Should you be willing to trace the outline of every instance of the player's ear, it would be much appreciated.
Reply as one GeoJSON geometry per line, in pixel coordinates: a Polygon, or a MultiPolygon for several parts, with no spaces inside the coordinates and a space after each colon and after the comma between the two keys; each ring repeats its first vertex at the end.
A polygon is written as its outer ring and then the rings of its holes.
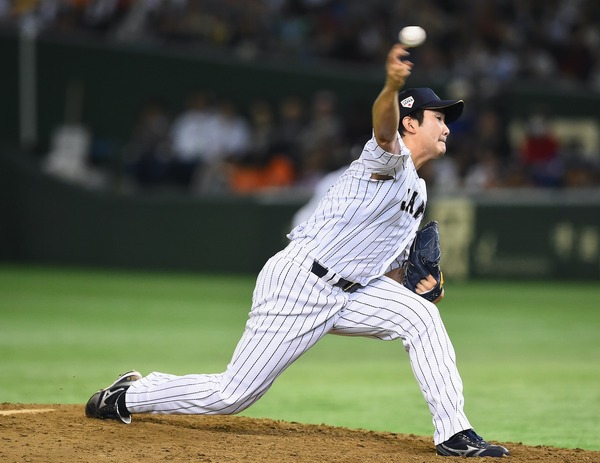
{"type": "Polygon", "coordinates": [[[415,120],[409,116],[406,116],[402,119],[401,123],[403,126],[406,132],[413,133],[415,132],[415,128],[414,123],[415,125],[415,120]]]}

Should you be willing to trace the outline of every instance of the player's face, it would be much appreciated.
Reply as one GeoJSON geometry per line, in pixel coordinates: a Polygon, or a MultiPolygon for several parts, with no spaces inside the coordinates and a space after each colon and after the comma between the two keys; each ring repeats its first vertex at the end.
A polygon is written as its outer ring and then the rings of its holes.
{"type": "Polygon", "coordinates": [[[450,131],[445,122],[445,116],[442,112],[434,110],[425,110],[424,115],[423,122],[421,126],[421,132],[422,140],[427,150],[430,154],[431,158],[437,158],[443,156],[446,151],[446,141],[450,131]]]}

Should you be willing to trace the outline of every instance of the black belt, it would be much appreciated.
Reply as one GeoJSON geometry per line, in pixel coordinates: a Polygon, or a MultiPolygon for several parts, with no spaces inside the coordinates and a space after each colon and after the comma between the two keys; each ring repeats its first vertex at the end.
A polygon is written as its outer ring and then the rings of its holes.
{"type": "MultiPolygon", "coordinates": [[[[362,286],[357,283],[352,282],[341,277],[333,286],[341,288],[345,292],[351,293],[355,291],[362,286]]],[[[316,260],[314,260],[310,271],[320,278],[322,278],[328,274],[328,270],[316,261],[316,260]]]]}

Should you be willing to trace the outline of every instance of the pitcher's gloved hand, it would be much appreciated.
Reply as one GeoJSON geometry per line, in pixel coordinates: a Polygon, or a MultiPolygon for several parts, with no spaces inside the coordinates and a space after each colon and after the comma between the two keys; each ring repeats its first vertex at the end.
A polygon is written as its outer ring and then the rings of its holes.
{"type": "Polygon", "coordinates": [[[440,262],[441,254],[438,225],[436,221],[431,221],[418,231],[412,245],[406,266],[404,278],[404,285],[417,294],[432,302],[437,301],[443,294],[443,275],[440,269],[440,262]]]}

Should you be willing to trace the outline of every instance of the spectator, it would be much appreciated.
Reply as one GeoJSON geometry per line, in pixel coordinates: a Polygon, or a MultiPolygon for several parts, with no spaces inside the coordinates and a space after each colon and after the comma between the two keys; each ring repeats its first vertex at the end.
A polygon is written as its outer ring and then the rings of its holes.
{"type": "Polygon", "coordinates": [[[186,107],[183,112],[176,117],[171,128],[172,152],[172,157],[170,165],[170,179],[173,184],[186,190],[192,187],[196,177],[205,166],[215,161],[219,154],[219,145],[215,136],[215,130],[217,126],[217,117],[214,110],[210,105],[208,95],[202,91],[194,91],[187,98],[186,107]]]}
{"type": "Polygon", "coordinates": [[[164,103],[155,99],[149,99],[141,108],[130,139],[125,145],[123,151],[126,168],[140,187],[149,188],[163,185],[167,179],[170,157],[169,131],[170,125],[170,117],[164,103]]]}
{"type": "Polygon", "coordinates": [[[567,140],[561,154],[565,164],[565,170],[563,186],[566,188],[592,188],[600,186],[600,152],[592,153],[592,155],[586,155],[579,139],[573,139],[567,140]]]}
{"type": "Polygon", "coordinates": [[[249,194],[291,186],[295,177],[295,170],[291,160],[286,153],[281,152],[276,149],[276,143],[277,127],[271,104],[264,100],[255,100],[251,106],[250,112],[251,122],[251,141],[248,145],[247,155],[230,163],[228,173],[230,188],[235,194],[249,194]]]}
{"type": "Polygon", "coordinates": [[[540,110],[531,115],[527,125],[525,137],[520,148],[520,159],[523,166],[530,176],[535,185],[545,187],[553,187],[560,186],[564,169],[559,154],[559,141],[550,128],[547,118],[540,110]]]}
{"type": "Polygon", "coordinates": [[[501,179],[502,165],[499,157],[489,147],[478,150],[475,162],[468,167],[464,180],[463,186],[466,191],[474,193],[502,186],[501,179]]]}
{"type": "Polygon", "coordinates": [[[229,163],[236,162],[244,157],[252,140],[252,136],[249,125],[239,112],[233,102],[229,100],[222,100],[217,104],[218,110],[215,115],[214,123],[212,124],[211,141],[213,145],[211,151],[215,154],[208,158],[202,159],[203,167],[197,179],[196,190],[207,193],[221,193],[229,190],[229,184],[227,171],[229,163]]]}
{"type": "Polygon", "coordinates": [[[328,90],[321,90],[314,95],[312,103],[312,110],[306,127],[302,135],[302,163],[299,174],[301,183],[312,184],[319,181],[326,173],[343,165],[347,162],[344,156],[343,134],[344,130],[343,120],[338,112],[336,95],[328,90]]]}
{"type": "Polygon", "coordinates": [[[302,154],[300,148],[304,131],[307,123],[305,116],[303,103],[299,97],[291,95],[283,98],[279,103],[279,110],[273,142],[273,147],[274,151],[286,156],[291,160],[296,171],[300,170],[302,163],[302,154]]]}
{"type": "Polygon", "coordinates": [[[273,153],[273,149],[277,134],[276,122],[271,103],[263,99],[256,99],[250,106],[250,125],[252,136],[247,148],[246,158],[242,160],[245,165],[263,166],[268,162],[273,153]]]}

